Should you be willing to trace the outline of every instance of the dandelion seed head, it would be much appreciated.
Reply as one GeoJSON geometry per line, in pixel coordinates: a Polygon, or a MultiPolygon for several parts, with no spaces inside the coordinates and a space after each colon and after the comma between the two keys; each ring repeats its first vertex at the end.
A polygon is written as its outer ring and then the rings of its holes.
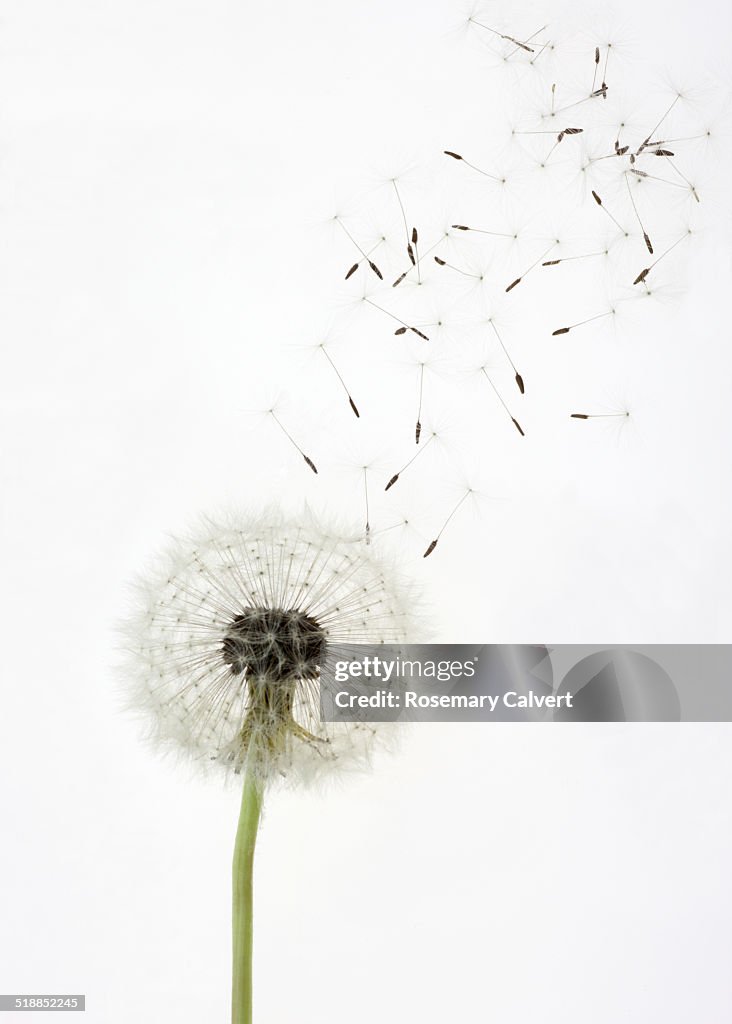
{"type": "Polygon", "coordinates": [[[357,538],[322,525],[308,513],[294,522],[271,510],[260,516],[235,516],[202,523],[198,529],[169,548],[152,571],[137,586],[137,606],[123,627],[127,652],[121,671],[128,709],[144,714],[150,737],[160,749],[185,755],[203,769],[216,768],[231,776],[250,770],[265,784],[278,780],[300,782],[364,764],[381,731],[320,721],[320,671],[328,657],[336,657],[343,644],[403,643],[413,633],[413,596],[393,564],[387,564],[357,538]]]}

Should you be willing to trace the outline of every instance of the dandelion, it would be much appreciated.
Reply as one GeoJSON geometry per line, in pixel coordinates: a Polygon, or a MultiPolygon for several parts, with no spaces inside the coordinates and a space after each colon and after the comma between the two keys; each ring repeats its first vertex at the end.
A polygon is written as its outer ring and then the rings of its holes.
{"type": "Polygon", "coordinates": [[[233,955],[232,1024],[251,1022],[252,873],[254,849],[265,788],[276,780],[305,781],[327,772],[366,762],[377,732],[360,724],[323,724],[319,714],[320,667],[346,643],[400,643],[408,637],[410,601],[394,573],[364,546],[309,519],[288,521],[275,512],[255,517],[231,517],[222,521],[209,521],[165,552],[156,569],[140,582],[138,607],[125,626],[128,656],[123,667],[130,708],[147,713],[152,738],[164,749],[180,750],[198,764],[244,780],[233,865],[233,955]]]}

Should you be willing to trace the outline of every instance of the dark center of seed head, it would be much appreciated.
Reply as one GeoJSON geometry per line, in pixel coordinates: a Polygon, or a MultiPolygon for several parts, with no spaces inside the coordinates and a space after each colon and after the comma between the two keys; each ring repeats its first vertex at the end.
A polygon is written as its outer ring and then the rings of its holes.
{"type": "Polygon", "coordinates": [[[259,679],[282,680],[296,676],[300,678],[316,678],[321,661],[325,642],[325,633],[315,619],[299,611],[261,608],[247,608],[231,621],[223,639],[221,651],[223,659],[235,675],[246,673],[259,679]]]}

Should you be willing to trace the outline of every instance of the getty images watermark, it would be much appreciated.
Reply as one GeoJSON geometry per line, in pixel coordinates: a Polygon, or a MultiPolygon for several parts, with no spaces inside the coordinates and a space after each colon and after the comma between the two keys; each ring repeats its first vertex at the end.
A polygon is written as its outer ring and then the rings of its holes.
{"type": "Polygon", "coordinates": [[[732,721],[732,645],[645,645],[629,647],[609,647],[582,645],[343,645],[331,650],[321,672],[321,717],[327,721],[516,721],[539,722],[604,721],[732,721]]]}

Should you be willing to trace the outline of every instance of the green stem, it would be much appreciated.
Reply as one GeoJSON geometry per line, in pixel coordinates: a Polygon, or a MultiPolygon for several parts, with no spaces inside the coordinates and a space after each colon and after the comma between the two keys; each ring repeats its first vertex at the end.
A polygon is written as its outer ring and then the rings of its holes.
{"type": "Polygon", "coordinates": [[[255,846],[262,805],[262,788],[248,770],[244,782],[240,813],[234,849],[232,879],[232,929],[233,951],[232,992],[232,1024],[251,1024],[252,1020],[253,872],[255,846]]]}

